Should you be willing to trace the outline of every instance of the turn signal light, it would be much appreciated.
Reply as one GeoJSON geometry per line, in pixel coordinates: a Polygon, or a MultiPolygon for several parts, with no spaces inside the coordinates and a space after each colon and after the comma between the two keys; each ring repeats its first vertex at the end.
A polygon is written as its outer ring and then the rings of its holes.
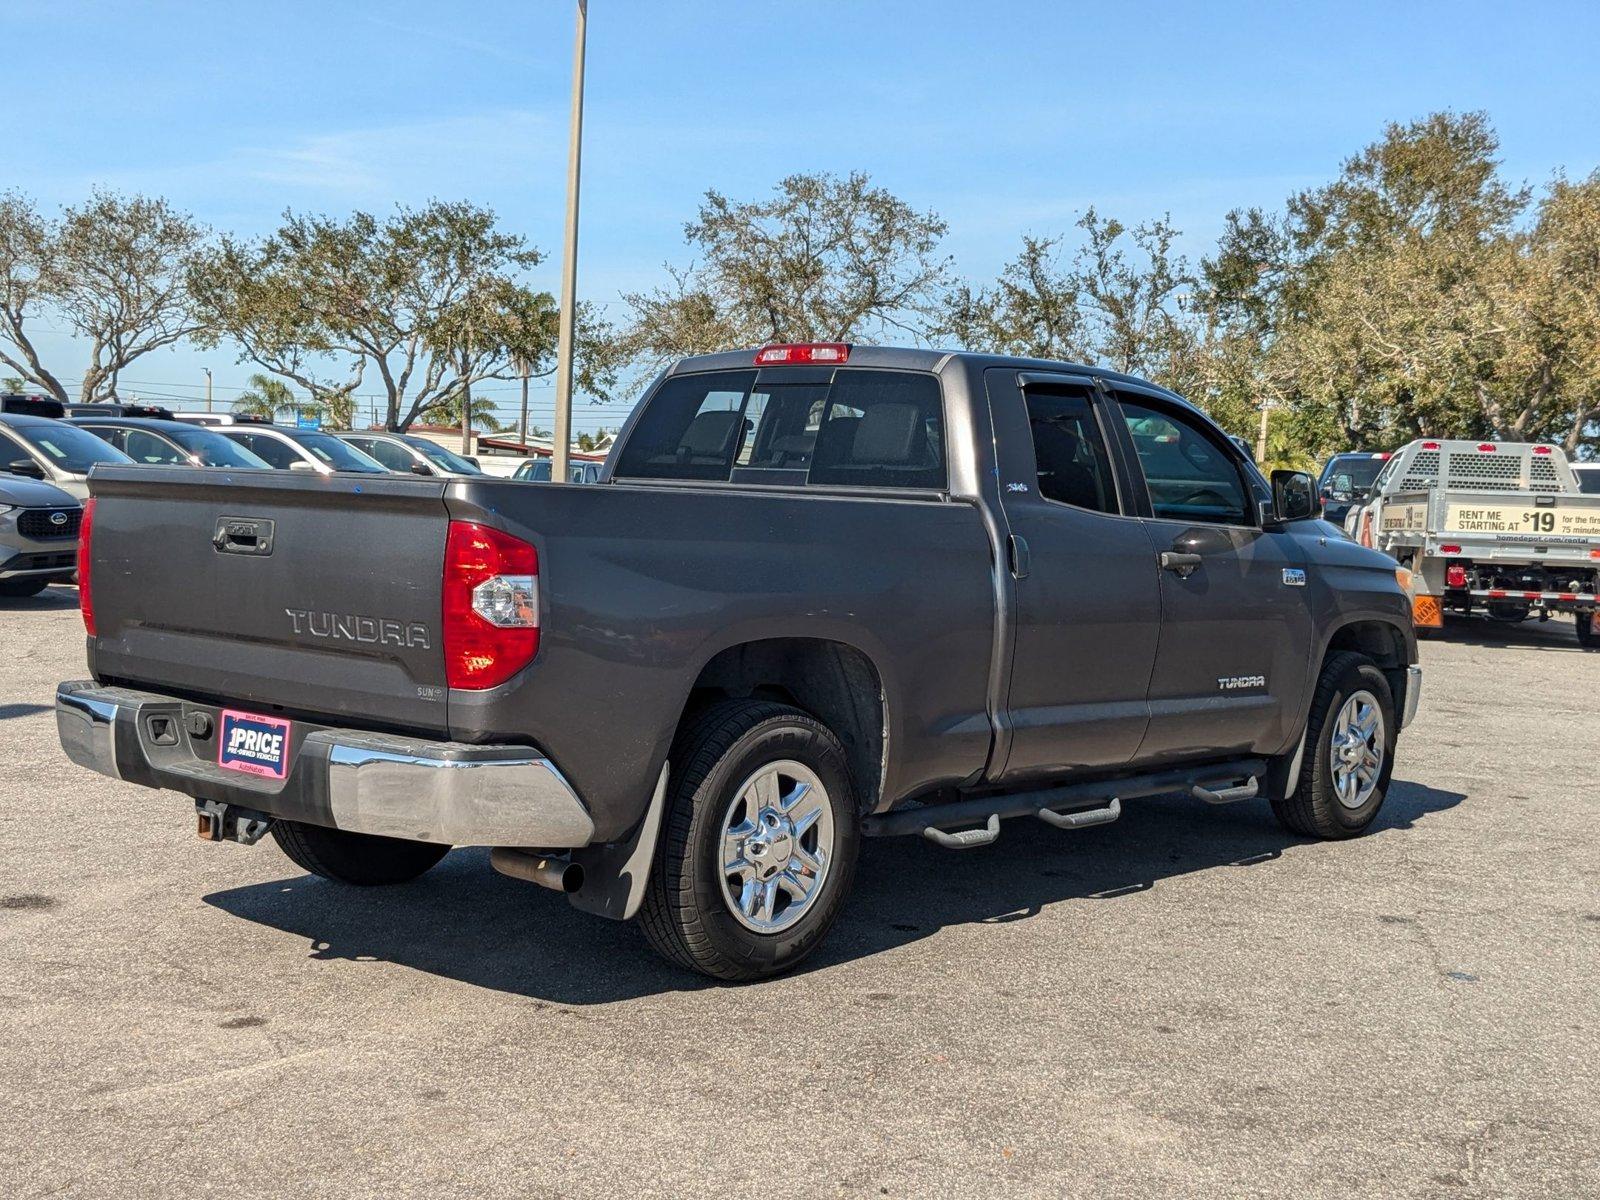
{"type": "Polygon", "coordinates": [[[757,352],[754,361],[756,365],[786,365],[812,363],[840,364],[848,361],[851,345],[842,343],[808,343],[804,344],[775,344],[764,347],[757,352]]]}
{"type": "Polygon", "coordinates": [[[1448,544],[1440,545],[1440,552],[1447,555],[1459,555],[1461,552],[1461,547],[1458,545],[1448,544]]]}
{"type": "Polygon", "coordinates": [[[97,501],[92,496],[85,501],[81,517],[79,540],[77,550],[77,580],[80,612],[87,634],[92,637],[97,635],[91,583],[92,541],[93,518],[97,501]]]}
{"type": "Polygon", "coordinates": [[[447,685],[455,689],[483,690],[503,683],[527,665],[537,653],[540,637],[537,588],[539,564],[534,546],[500,530],[473,522],[451,521],[447,537],[443,567],[442,620],[447,685]]]}

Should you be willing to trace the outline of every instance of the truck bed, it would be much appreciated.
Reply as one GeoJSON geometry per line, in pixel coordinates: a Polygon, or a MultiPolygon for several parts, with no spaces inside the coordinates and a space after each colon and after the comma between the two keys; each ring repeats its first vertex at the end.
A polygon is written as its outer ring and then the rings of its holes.
{"type": "Polygon", "coordinates": [[[124,467],[96,472],[93,561],[96,637],[91,640],[90,669],[101,682],[231,704],[306,722],[447,737],[456,743],[527,743],[548,755],[590,804],[599,838],[620,832],[638,814],[640,782],[655,779],[696,676],[718,651],[778,631],[854,645],[896,674],[882,680],[898,775],[883,778],[883,798],[976,777],[985,768],[992,736],[987,693],[994,639],[993,549],[982,516],[973,504],[935,499],[862,498],[711,486],[565,486],[491,479],[442,480],[124,467]],[[531,666],[487,692],[448,688],[440,639],[443,554],[450,521],[476,522],[503,530],[537,547],[541,641],[531,666]],[[270,538],[270,547],[249,552],[248,537],[270,538]]]}

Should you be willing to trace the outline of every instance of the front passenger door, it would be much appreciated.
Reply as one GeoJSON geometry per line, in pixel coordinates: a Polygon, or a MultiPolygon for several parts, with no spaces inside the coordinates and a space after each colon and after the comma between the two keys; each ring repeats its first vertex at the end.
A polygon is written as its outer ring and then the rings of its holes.
{"type": "Polygon", "coordinates": [[[1312,626],[1302,558],[1290,534],[1261,529],[1256,498],[1235,452],[1221,433],[1196,414],[1156,394],[1121,388],[1116,392],[1124,444],[1147,493],[1151,515],[1144,520],[1159,567],[1162,631],[1149,691],[1150,725],[1139,758],[1171,760],[1281,751],[1297,730],[1305,691],[1312,626]]]}

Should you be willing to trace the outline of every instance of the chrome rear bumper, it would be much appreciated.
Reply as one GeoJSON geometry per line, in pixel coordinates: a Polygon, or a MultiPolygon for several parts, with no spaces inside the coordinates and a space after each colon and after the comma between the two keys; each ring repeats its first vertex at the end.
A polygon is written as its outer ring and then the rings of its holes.
{"type": "Polygon", "coordinates": [[[595,828],[586,807],[553,763],[524,746],[466,744],[322,727],[298,726],[286,779],[260,779],[221,767],[216,763],[215,708],[161,695],[79,681],[59,684],[56,702],[58,737],[70,760],[105,776],[235,805],[274,816],[356,832],[443,844],[565,848],[587,846],[595,828]],[[189,715],[206,713],[210,732],[198,737],[189,730],[189,715]],[[163,719],[160,735],[152,731],[152,718],[163,719]]]}

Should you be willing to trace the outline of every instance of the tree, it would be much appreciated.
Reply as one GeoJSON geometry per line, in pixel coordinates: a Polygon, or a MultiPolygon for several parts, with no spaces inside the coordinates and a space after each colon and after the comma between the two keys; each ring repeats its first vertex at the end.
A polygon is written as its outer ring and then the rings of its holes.
{"type": "Polygon", "coordinates": [[[1064,259],[1065,238],[1025,235],[1019,255],[1005,266],[994,284],[979,289],[965,283],[949,292],[938,332],[971,349],[1039,358],[1080,361],[1146,377],[1210,409],[1213,416],[1234,432],[1251,432],[1253,404],[1248,383],[1240,383],[1248,358],[1237,353],[1243,349],[1197,300],[1199,285],[1186,260],[1172,249],[1180,233],[1166,217],[1129,227],[1090,208],[1076,224],[1083,237],[1070,258],[1064,259]]]}
{"type": "MultiPolygon", "coordinates": [[[[549,294],[532,290],[521,279],[542,257],[521,237],[498,229],[492,211],[469,204],[434,201],[419,210],[400,208],[386,220],[359,211],[346,220],[287,213],[277,233],[256,243],[226,238],[191,273],[191,288],[210,322],[210,341],[229,339],[241,346],[242,356],[299,385],[336,414],[347,406],[365,378],[374,373],[384,389],[387,427],[403,431],[424,411],[452,401],[457,393],[482,380],[511,378],[518,356],[542,376],[554,369],[556,306],[549,294]]],[[[581,315],[579,387],[603,396],[615,370],[608,332],[587,309],[581,315]]]]}
{"type": "Polygon", "coordinates": [[[860,172],[841,178],[823,173],[793,175],[780,181],[771,200],[736,203],[715,190],[708,191],[695,219],[685,225],[685,241],[700,257],[684,269],[667,268],[673,282],[666,288],[624,296],[632,312],[624,343],[629,355],[654,364],[685,355],[772,342],[849,341],[894,330],[915,335],[935,307],[949,276],[950,260],[936,253],[947,224],[932,212],[920,213],[860,172]]]}
{"type": "Polygon", "coordinates": [[[43,365],[28,325],[44,311],[57,318],[89,345],[89,360],[83,371],[76,399],[81,402],[114,399],[121,371],[149,353],[172,346],[199,331],[186,286],[188,269],[207,237],[202,226],[161,199],[96,191],[83,206],[65,209],[57,220],[44,218],[30,200],[13,191],[0,198],[0,361],[62,402],[72,399],[59,376],[43,365]]]}
{"type": "Polygon", "coordinates": [[[231,408],[235,414],[269,420],[303,411],[308,407],[297,398],[289,387],[281,381],[265,374],[255,373],[248,378],[249,390],[245,391],[232,403],[231,408]]]}

